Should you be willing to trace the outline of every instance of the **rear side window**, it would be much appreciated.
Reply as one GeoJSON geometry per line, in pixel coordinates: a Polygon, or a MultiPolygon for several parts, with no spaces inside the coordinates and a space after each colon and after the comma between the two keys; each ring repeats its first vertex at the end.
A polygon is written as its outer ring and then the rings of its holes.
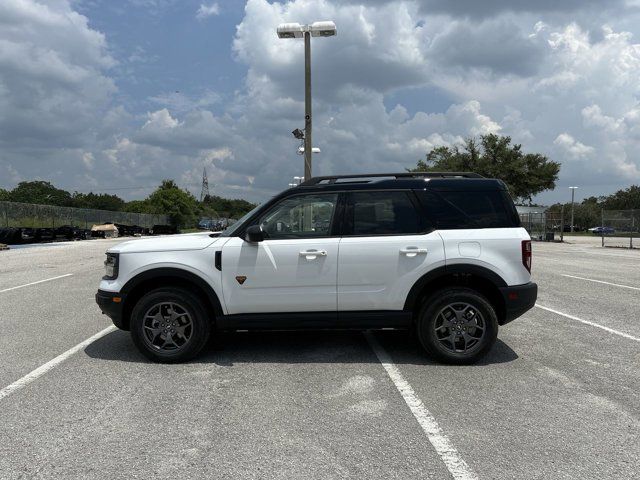
{"type": "Polygon", "coordinates": [[[367,236],[378,235],[391,235],[414,234],[419,233],[424,230],[424,220],[409,196],[410,192],[398,191],[375,191],[371,192],[359,192],[351,193],[348,197],[346,213],[346,234],[367,236]]]}
{"type": "Polygon", "coordinates": [[[427,212],[429,218],[436,229],[463,229],[486,228],[507,228],[520,226],[512,201],[505,192],[498,190],[476,191],[430,191],[416,191],[417,195],[427,212]]]}

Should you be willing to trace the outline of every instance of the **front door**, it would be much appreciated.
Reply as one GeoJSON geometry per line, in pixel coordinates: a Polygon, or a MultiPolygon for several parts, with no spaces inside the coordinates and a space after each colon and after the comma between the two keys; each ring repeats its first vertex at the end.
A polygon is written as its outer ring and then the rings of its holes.
{"type": "Polygon", "coordinates": [[[238,237],[232,237],[222,248],[222,260],[223,293],[228,314],[255,313],[302,312],[337,311],[337,270],[339,237],[332,236],[333,221],[339,194],[329,193],[325,194],[301,194],[285,198],[268,210],[258,221],[264,231],[265,241],[252,243],[238,237]]]}
{"type": "Polygon", "coordinates": [[[379,310],[402,310],[409,291],[416,281],[429,270],[445,264],[443,240],[437,232],[426,233],[429,228],[412,192],[402,191],[369,191],[348,193],[345,214],[345,232],[340,244],[338,282],[338,311],[379,310]]]}

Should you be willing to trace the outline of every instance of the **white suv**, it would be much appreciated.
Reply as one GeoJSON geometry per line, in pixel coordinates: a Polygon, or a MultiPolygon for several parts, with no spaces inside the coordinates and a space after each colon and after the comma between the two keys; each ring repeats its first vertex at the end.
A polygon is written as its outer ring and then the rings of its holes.
{"type": "Polygon", "coordinates": [[[495,344],[498,327],[516,318],[535,305],[537,286],[530,281],[531,244],[503,182],[467,173],[404,173],[349,176],[317,177],[284,192],[255,209],[221,234],[202,233],[129,241],[107,250],[106,271],[96,297],[97,303],[119,328],[131,331],[133,341],[145,355],[155,361],[180,362],[198,354],[214,331],[248,329],[360,329],[391,328],[414,329],[423,347],[435,358],[450,363],[474,363],[495,344]]]}

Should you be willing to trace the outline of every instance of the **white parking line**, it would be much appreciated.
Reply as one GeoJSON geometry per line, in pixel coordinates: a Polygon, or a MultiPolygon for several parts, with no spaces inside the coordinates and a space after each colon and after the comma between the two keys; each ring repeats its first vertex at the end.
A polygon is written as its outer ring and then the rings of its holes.
{"type": "Polygon", "coordinates": [[[113,331],[116,330],[116,326],[110,326],[80,343],[41,366],[26,375],[18,380],[0,390],[0,400],[1,400],[34,381],[66,360],[71,356],[90,344],[95,341],[113,331]]]}
{"type": "Polygon", "coordinates": [[[635,341],[640,342],[640,338],[636,337],[614,329],[601,325],[597,323],[582,319],[578,317],[571,315],[537,304],[535,306],[541,309],[551,312],[582,323],[588,325],[598,328],[613,334],[618,335],[631,340],[635,341]]]}
{"type": "Polygon", "coordinates": [[[411,386],[404,378],[387,353],[375,338],[371,332],[366,332],[365,337],[382,365],[400,393],[432,445],[445,464],[455,480],[474,480],[478,478],[468,465],[462,458],[438,424],[436,420],[416,394],[411,386]]]}
{"type": "Polygon", "coordinates": [[[620,284],[613,283],[605,281],[592,279],[583,277],[565,274],[561,274],[561,276],[588,281],[598,283],[625,288],[640,291],[640,288],[632,286],[620,284]]]}
{"type": "Polygon", "coordinates": [[[0,290],[0,294],[1,293],[21,288],[46,282],[66,277],[74,275],[72,274],[65,274],[63,275],[62,275],[46,279],[26,284],[8,288],[0,290]]]}

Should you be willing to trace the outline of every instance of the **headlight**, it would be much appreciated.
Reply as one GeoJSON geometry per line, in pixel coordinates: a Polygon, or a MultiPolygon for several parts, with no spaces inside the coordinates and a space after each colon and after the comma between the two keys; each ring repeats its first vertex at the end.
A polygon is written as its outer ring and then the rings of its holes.
{"type": "Polygon", "coordinates": [[[104,263],[105,267],[105,275],[103,278],[106,280],[113,280],[117,278],[118,274],[119,255],[116,253],[106,253],[106,259],[104,263]]]}

